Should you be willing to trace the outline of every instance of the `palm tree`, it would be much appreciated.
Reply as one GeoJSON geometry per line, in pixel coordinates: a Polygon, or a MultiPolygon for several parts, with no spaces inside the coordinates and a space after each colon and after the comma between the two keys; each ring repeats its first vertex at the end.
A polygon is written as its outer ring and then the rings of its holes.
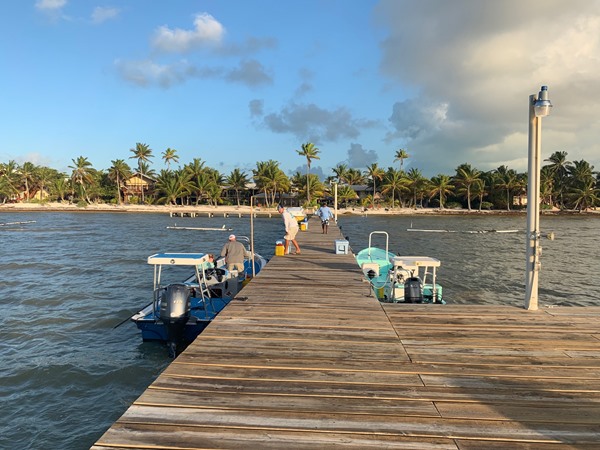
{"type": "Polygon", "coordinates": [[[214,183],[209,173],[204,171],[190,179],[193,184],[193,188],[192,192],[194,192],[196,199],[196,205],[199,205],[201,200],[207,195],[213,183],[214,183]]]}
{"type": "Polygon", "coordinates": [[[216,207],[218,202],[221,202],[221,199],[223,191],[222,187],[224,183],[223,175],[216,169],[208,167],[210,168],[206,168],[206,172],[210,181],[206,194],[208,201],[216,207]]]}
{"type": "Polygon", "coordinates": [[[587,180],[578,187],[573,188],[568,195],[571,199],[575,207],[580,213],[587,209],[600,203],[600,190],[595,187],[594,178],[587,180]]]}
{"type": "Polygon", "coordinates": [[[237,206],[240,207],[240,190],[245,190],[249,180],[246,173],[242,171],[238,168],[235,168],[225,179],[225,186],[229,188],[235,190],[236,194],[237,206]]]}
{"type": "Polygon", "coordinates": [[[72,169],[73,169],[71,179],[75,186],[79,186],[81,191],[80,197],[84,197],[88,204],[91,204],[91,200],[89,199],[87,191],[85,186],[92,183],[93,179],[91,171],[92,165],[86,157],[81,156],[76,159],[72,159],[73,166],[67,166],[72,169]]]}
{"type": "Polygon", "coordinates": [[[20,176],[19,171],[19,167],[17,163],[13,160],[9,160],[9,162],[0,164],[0,175],[4,186],[3,190],[5,193],[6,197],[10,198],[12,196],[18,194],[19,190],[21,174],[20,176]]]}
{"type": "Polygon", "coordinates": [[[471,188],[479,179],[480,181],[481,173],[479,170],[472,168],[470,164],[464,163],[459,166],[456,170],[456,174],[454,178],[457,185],[464,189],[465,193],[464,197],[465,196],[467,200],[468,210],[471,211],[471,199],[472,197],[471,188]]]}
{"type": "MultiPolygon", "coordinates": [[[[310,182],[309,176],[311,164],[312,159],[320,159],[318,155],[320,151],[312,142],[308,142],[301,145],[301,150],[295,150],[299,155],[305,157],[307,161],[307,181],[310,182]]],[[[307,188],[307,203],[310,204],[310,185],[307,188]]]]}
{"type": "Polygon", "coordinates": [[[190,174],[184,170],[178,170],[174,172],[167,170],[163,170],[158,177],[157,182],[157,186],[159,194],[159,198],[156,200],[160,203],[177,205],[177,199],[181,197],[187,193],[189,188],[189,182],[190,174]]]}
{"type": "Polygon", "coordinates": [[[351,186],[353,185],[357,185],[364,184],[365,182],[365,178],[361,171],[357,169],[349,168],[346,174],[346,183],[351,186]]]}
{"type": "Polygon", "coordinates": [[[63,176],[55,169],[43,166],[37,166],[35,173],[35,187],[40,193],[40,199],[41,199],[49,184],[51,184],[54,180],[63,176]]]}
{"type": "Polygon", "coordinates": [[[30,162],[26,162],[20,167],[19,172],[21,176],[21,179],[25,187],[25,197],[28,202],[30,199],[30,185],[33,181],[34,175],[36,170],[36,166],[30,162]]]}
{"type": "Polygon", "coordinates": [[[177,154],[177,150],[169,148],[167,148],[162,154],[162,158],[167,166],[168,170],[170,170],[170,165],[171,161],[175,162],[176,164],[179,160],[179,156],[177,154]]]}
{"type": "Polygon", "coordinates": [[[471,189],[471,193],[479,199],[479,205],[478,209],[481,213],[483,201],[483,197],[487,195],[486,187],[486,183],[484,179],[479,178],[472,184],[471,189]]]}
{"type": "MultiPolygon", "coordinates": [[[[194,158],[191,163],[186,164],[183,169],[189,176],[189,183],[190,185],[189,194],[196,193],[196,203],[197,205],[201,195],[198,191],[197,193],[196,185],[202,184],[198,182],[199,178],[206,172],[205,162],[198,158],[194,158]]],[[[189,204],[189,197],[186,203],[189,204]]]]}
{"type": "Polygon", "coordinates": [[[495,174],[495,186],[499,188],[504,190],[506,194],[506,199],[507,211],[510,211],[510,195],[516,187],[521,186],[521,181],[518,179],[516,171],[513,169],[509,169],[503,165],[496,169],[495,174]]]}
{"type": "Polygon", "coordinates": [[[346,177],[348,170],[349,169],[347,165],[340,162],[337,166],[332,169],[336,178],[337,178],[337,182],[340,184],[344,182],[346,182],[346,177]]]}
{"type": "MultiPolygon", "coordinates": [[[[273,205],[276,201],[277,193],[289,192],[291,188],[291,182],[279,166],[279,162],[272,160],[270,160],[265,163],[257,184],[262,186],[266,196],[270,193],[271,195],[271,202],[273,205]]],[[[269,205],[268,197],[266,197],[266,205],[269,205]]]]}
{"type": "Polygon", "coordinates": [[[213,183],[209,188],[206,194],[207,194],[207,198],[211,204],[212,204],[216,207],[218,203],[222,202],[221,195],[222,197],[222,191],[221,186],[217,185],[213,183]]]}
{"type": "Polygon", "coordinates": [[[112,165],[109,169],[108,174],[109,179],[115,182],[117,189],[117,200],[119,205],[123,204],[122,203],[122,189],[124,181],[131,176],[131,169],[129,165],[122,159],[111,160],[112,165]]]}
{"type": "Polygon", "coordinates": [[[541,202],[550,206],[551,208],[553,205],[553,178],[550,166],[543,166],[540,171],[540,192],[541,202]]]}
{"type": "Polygon", "coordinates": [[[259,189],[262,189],[265,195],[265,206],[269,207],[269,193],[271,193],[271,200],[274,204],[278,189],[284,190],[290,188],[290,182],[288,178],[279,167],[279,162],[272,160],[260,161],[256,163],[256,169],[253,169],[253,178],[259,189]]]}
{"type": "MultiPolygon", "coordinates": [[[[147,144],[143,143],[136,143],[135,149],[129,149],[133,154],[130,159],[138,159],[138,166],[141,176],[145,176],[143,162],[149,163],[152,156],[153,158],[152,151],[147,144]]],[[[141,198],[143,204],[144,202],[144,186],[142,185],[141,194],[141,198]]]]}
{"type": "Polygon", "coordinates": [[[345,207],[349,206],[348,205],[348,201],[350,200],[354,200],[358,198],[358,196],[354,190],[348,185],[343,185],[345,186],[341,186],[338,190],[338,198],[340,202],[344,202],[345,207]]]}
{"type": "Polygon", "coordinates": [[[548,165],[553,176],[555,192],[556,196],[559,200],[560,209],[564,209],[564,204],[563,195],[567,188],[567,182],[568,170],[571,165],[571,162],[567,160],[567,151],[556,151],[546,160],[552,163],[548,165]]]}
{"type": "Polygon", "coordinates": [[[384,175],[384,171],[379,167],[377,163],[372,163],[371,165],[367,166],[367,170],[366,170],[365,174],[372,179],[373,183],[372,209],[375,209],[375,201],[374,201],[376,194],[376,181],[382,179],[384,175]]]}
{"type": "Polygon", "coordinates": [[[429,193],[430,199],[437,195],[439,198],[440,209],[444,209],[444,201],[447,195],[451,193],[453,188],[455,187],[451,184],[451,180],[449,176],[441,174],[431,178],[431,188],[429,193]]]}
{"type": "Polygon", "coordinates": [[[53,191],[61,201],[64,201],[67,194],[71,188],[69,185],[69,178],[65,176],[54,179],[52,186],[53,191]]]}
{"type": "Polygon", "coordinates": [[[426,180],[423,176],[420,170],[415,168],[411,168],[408,172],[406,176],[407,182],[407,187],[412,191],[413,197],[413,207],[416,208],[417,206],[417,195],[424,185],[426,180]]]}
{"type": "Polygon", "coordinates": [[[205,162],[204,162],[199,158],[194,158],[191,163],[188,164],[184,166],[184,170],[185,170],[191,174],[192,178],[197,176],[205,171],[205,162]]]}
{"type": "Polygon", "coordinates": [[[400,192],[404,190],[408,190],[407,184],[407,180],[404,176],[402,170],[397,170],[391,167],[390,167],[386,173],[383,179],[382,188],[382,193],[386,194],[391,191],[391,205],[393,211],[395,204],[395,193],[400,192]]]}
{"type": "Polygon", "coordinates": [[[395,154],[394,162],[399,161],[400,161],[400,169],[402,172],[403,168],[403,161],[411,156],[403,149],[398,149],[395,154]]]}
{"type": "Polygon", "coordinates": [[[588,161],[583,160],[578,161],[574,161],[572,165],[567,169],[570,180],[570,184],[575,184],[579,183],[586,184],[591,180],[593,181],[595,172],[594,170],[594,166],[591,166],[588,161]]]}
{"type": "Polygon", "coordinates": [[[324,196],[325,190],[325,185],[321,181],[317,175],[311,173],[308,177],[304,174],[299,173],[301,172],[296,172],[290,179],[292,187],[298,191],[300,195],[307,195],[309,188],[310,190],[310,196],[313,198],[319,198],[324,196]]]}

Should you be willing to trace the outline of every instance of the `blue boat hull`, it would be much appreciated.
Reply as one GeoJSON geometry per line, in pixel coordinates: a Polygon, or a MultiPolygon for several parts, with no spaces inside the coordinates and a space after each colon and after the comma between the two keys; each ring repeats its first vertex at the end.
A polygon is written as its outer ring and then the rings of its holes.
{"type": "MultiPolygon", "coordinates": [[[[191,298],[191,312],[190,317],[185,324],[182,324],[182,331],[181,336],[183,343],[191,343],[225,307],[229,303],[230,299],[216,298],[210,298],[206,299],[204,304],[199,298],[191,298]]],[[[168,328],[159,317],[155,316],[155,311],[149,306],[148,313],[142,318],[138,318],[135,322],[138,328],[142,333],[142,339],[145,341],[169,341],[168,328]]]]}

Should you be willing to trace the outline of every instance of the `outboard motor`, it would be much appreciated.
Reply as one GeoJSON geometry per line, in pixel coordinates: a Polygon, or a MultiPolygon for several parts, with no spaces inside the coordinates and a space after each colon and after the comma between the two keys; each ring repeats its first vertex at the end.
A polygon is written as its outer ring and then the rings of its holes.
{"type": "Polygon", "coordinates": [[[191,303],[190,298],[190,289],[187,285],[179,283],[175,283],[167,286],[161,300],[160,305],[159,317],[163,322],[167,331],[167,339],[169,350],[171,357],[176,357],[177,343],[183,340],[185,326],[190,316],[191,303]]]}
{"type": "Polygon", "coordinates": [[[422,303],[423,299],[422,286],[420,278],[416,277],[410,277],[405,281],[404,286],[404,303],[422,303]]]}

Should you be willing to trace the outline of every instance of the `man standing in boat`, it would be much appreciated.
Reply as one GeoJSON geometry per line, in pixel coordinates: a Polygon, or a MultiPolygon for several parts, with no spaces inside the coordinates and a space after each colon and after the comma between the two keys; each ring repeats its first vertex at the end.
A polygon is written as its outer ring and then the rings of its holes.
{"type": "Polygon", "coordinates": [[[244,272],[244,259],[247,254],[246,249],[243,244],[237,241],[235,235],[231,234],[228,239],[228,241],[223,247],[220,254],[223,257],[225,257],[225,261],[227,265],[227,270],[230,271],[237,270],[239,274],[244,272]]]}
{"type": "Polygon", "coordinates": [[[324,202],[321,207],[317,210],[316,215],[321,218],[322,229],[322,233],[327,235],[328,229],[329,220],[333,218],[333,214],[330,208],[328,207],[326,202],[324,202]]]}
{"type": "Polygon", "coordinates": [[[295,238],[299,230],[299,226],[297,221],[291,213],[287,210],[280,204],[279,204],[277,208],[279,213],[283,215],[282,216],[284,221],[285,229],[285,237],[284,235],[285,245],[284,254],[289,254],[289,246],[290,240],[296,249],[295,254],[301,254],[300,248],[295,238]]]}

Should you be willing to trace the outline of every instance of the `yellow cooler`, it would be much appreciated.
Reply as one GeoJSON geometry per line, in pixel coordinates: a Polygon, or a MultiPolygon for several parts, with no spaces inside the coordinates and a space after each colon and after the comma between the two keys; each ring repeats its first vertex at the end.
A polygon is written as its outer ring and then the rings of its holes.
{"type": "Polygon", "coordinates": [[[275,255],[278,256],[284,256],[285,252],[284,242],[280,240],[278,240],[277,242],[276,240],[275,255]]]}

